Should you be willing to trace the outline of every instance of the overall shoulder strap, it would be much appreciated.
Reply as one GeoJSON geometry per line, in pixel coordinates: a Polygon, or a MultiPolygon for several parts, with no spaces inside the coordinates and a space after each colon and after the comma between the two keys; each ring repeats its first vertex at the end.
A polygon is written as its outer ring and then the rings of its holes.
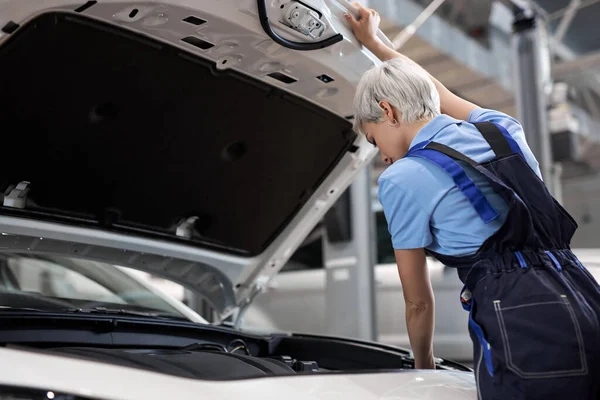
{"type": "Polygon", "coordinates": [[[482,135],[496,155],[496,158],[516,153],[520,154],[523,158],[523,154],[520,148],[516,142],[504,127],[498,124],[487,122],[478,122],[473,124],[482,135]]]}
{"type": "Polygon", "coordinates": [[[478,165],[475,161],[449,147],[439,143],[433,142],[427,142],[416,146],[405,156],[410,157],[419,157],[427,160],[437,165],[449,174],[456,185],[467,198],[475,209],[484,223],[488,223],[497,218],[499,214],[492,206],[474,182],[468,176],[461,165],[453,159],[456,159],[464,161],[474,166],[478,165]]]}

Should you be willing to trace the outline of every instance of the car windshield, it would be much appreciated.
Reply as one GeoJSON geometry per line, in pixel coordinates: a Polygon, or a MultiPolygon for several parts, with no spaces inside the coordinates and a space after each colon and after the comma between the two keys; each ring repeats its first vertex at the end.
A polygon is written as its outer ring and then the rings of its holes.
{"type": "Polygon", "coordinates": [[[185,305],[175,306],[179,302],[151,284],[145,274],[129,268],[75,258],[63,257],[2,254],[0,258],[0,306],[4,308],[21,309],[25,308],[46,311],[73,310],[93,310],[97,312],[109,310],[117,310],[122,313],[129,312],[147,313],[157,316],[190,319],[179,310],[185,305]]]}

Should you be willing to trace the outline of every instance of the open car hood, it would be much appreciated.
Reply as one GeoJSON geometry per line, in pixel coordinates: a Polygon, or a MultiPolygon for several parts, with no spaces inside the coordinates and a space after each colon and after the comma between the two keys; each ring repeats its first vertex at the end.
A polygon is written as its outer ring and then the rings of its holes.
{"type": "Polygon", "coordinates": [[[256,0],[187,0],[155,2],[130,1],[0,0],[0,118],[3,130],[3,171],[0,177],[0,191],[4,192],[0,215],[2,250],[77,256],[136,268],[175,281],[204,296],[222,320],[239,310],[276,274],[361,168],[369,162],[377,151],[351,129],[352,98],[361,74],[379,61],[356,41],[342,15],[351,6],[344,0],[266,1],[263,18],[256,0]],[[319,49],[306,50],[306,43],[319,49]]]}

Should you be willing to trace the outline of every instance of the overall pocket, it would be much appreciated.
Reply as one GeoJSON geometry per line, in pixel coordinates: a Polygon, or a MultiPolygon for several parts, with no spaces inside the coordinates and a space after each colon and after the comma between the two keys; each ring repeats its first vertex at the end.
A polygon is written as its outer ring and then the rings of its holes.
{"type": "Polygon", "coordinates": [[[583,338],[580,325],[573,309],[566,296],[562,295],[555,300],[549,300],[507,307],[502,307],[502,302],[498,300],[494,301],[494,308],[498,322],[508,368],[523,379],[554,378],[585,375],[588,371],[583,338]]]}

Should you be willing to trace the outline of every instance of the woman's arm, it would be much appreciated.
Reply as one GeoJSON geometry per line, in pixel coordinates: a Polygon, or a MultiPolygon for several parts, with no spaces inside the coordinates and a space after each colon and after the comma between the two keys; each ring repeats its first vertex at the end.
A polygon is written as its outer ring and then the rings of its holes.
{"type": "Polygon", "coordinates": [[[424,249],[413,249],[409,250],[395,250],[395,255],[404,295],[406,311],[406,324],[410,343],[414,356],[416,369],[435,369],[433,354],[434,317],[435,310],[433,292],[428,271],[424,249]]]}
{"type": "MultiPolygon", "coordinates": [[[[386,61],[398,57],[414,62],[405,56],[386,45],[377,38],[377,33],[380,21],[379,15],[373,9],[368,9],[357,3],[352,3],[358,8],[359,20],[348,14],[346,16],[353,29],[355,35],[359,41],[377,57],[382,61],[386,61]]],[[[480,107],[454,94],[435,78],[429,74],[440,95],[440,102],[441,112],[457,119],[463,120],[467,120],[471,111],[480,107]]]]}

